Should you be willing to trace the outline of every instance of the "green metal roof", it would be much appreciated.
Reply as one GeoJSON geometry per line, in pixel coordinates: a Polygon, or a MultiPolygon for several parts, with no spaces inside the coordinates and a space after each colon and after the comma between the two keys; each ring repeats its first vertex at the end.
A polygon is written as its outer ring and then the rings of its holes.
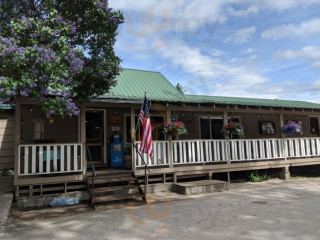
{"type": "Polygon", "coordinates": [[[215,96],[193,95],[185,95],[187,102],[198,103],[212,103],[221,104],[240,105],[251,106],[274,107],[297,108],[316,109],[320,109],[320,104],[302,101],[281,100],[273,99],[263,99],[249,98],[229,97],[215,96]]]}
{"type": "Polygon", "coordinates": [[[111,89],[109,93],[99,96],[100,99],[111,99],[141,101],[143,98],[145,92],[147,92],[147,99],[154,101],[166,101],[171,102],[194,103],[208,103],[238,105],[250,106],[273,107],[295,108],[314,109],[320,109],[320,104],[313,103],[302,101],[281,100],[249,98],[229,97],[215,96],[193,95],[182,94],[159,72],[130,69],[122,69],[119,76],[116,77],[117,85],[111,89]]]}
{"type": "Polygon", "coordinates": [[[116,77],[117,85],[111,89],[109,93],[103,95],[97,98],[112,98],[121,99],[138,100],[142,100],[144,96],[145,92],[147,92],[147,97],[149,100],[168,101],[173,102],[184,101],[185,99],[183,95],[160,73],[158,72],[147,71],[130,69],[122,69],[119,76],[116,77]]]}

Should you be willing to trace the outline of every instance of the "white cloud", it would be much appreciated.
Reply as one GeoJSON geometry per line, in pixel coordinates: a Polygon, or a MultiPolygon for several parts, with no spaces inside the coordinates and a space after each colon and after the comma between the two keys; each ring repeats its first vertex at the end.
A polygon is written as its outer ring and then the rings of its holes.
{"type": "Polygon", "coordinates": [[[236,44],[242,44],[249,41],[249,39],[253,38],[256,30],[256,28],[255,26],[251,26],[251,27],[240,29],[238,30],[226,39],[226,42],[232,42],[236,44]]]}
{"type": "Polygon", "coordinates": [[[297,51],[288,50],[286,51],[278,51],[275,55],[277,58],[290,59],[300,58],[309,60],[314,68],[316,68],[320,69],[320,60],[319,62],[320,56],[320,46],[305,46],[307,47],[303,47],[301,50],[297,51]]]}
{"type": "Polygon", "coordinates": [[[210,51],[210,54],[215,57],[218,57],[224,55],[226,52],[223,51],[218,49],[214,49],[210,51]]]}
{"type": "Polygon", "coordinates": [[[293,25],[295,24],[282,25],[266,30],[261,34],[261,37],[276,40],[286,38],[308,38],[313,36],[320,35],[320,18],[315,18],[308,21],[303,22],[299,24],[293,25]]]}
{"type": "Polygon", "coordinates": [[[220,59],[208,56],[202,53],[201,49],[188,46],[185,42],[179,41],[174,41],[162,48],[158,49],[158,53],[171,62],[185,73],[189,73],[193,75],[194,79],[188,81],[186,87],[190,93],[214,95],[253,97],[279,98],[284,90],[279,87],[277,92],[270,84],[270,80],[260,74],[251,67],[247,67],[245,64],[241,65],[239,63],[235,64],[223,62],[220,59]]]}
{"type": "Polygon", "coordinates": [[[241,17],[251,15],[249,14],[254,14],[258,13],[259,9],[258,6],[257,6],[252,5],[247,8],[248,9],[244,9],[236,10],[235,8],[231,7],[227,7],[227,11],[230,15],[235,16],[241,17]]]}
{"type": "Polygon", "coordinates": [[[255,52],[256,50],[257,49],[249,48],[240,52],[242,53],[249,54],[255,52]]]}

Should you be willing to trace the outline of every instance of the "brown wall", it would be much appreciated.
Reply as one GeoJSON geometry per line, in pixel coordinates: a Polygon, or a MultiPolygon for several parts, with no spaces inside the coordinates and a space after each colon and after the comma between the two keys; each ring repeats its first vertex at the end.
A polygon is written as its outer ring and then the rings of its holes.
{"type": "MultiPolygon", "coordinates": [[[[240,118],[241,124],[244,126],[245,138],[249,139],[268,138],[281,138],[280,114],[278,113],[263,114],[259,113],[233,113],[234,118],[240,118]],[[275,134],[271,134],[269,135],[260,133],[260,122],[273,122],[275,127],[275,134]]],[[[175,113],[177,120],[184,122],[186,126],[188,130],[188,135],[180,135],[179,139],[200,139],[199,117],[204,116],[209,116],[209,112],[195,112],[187,111],[185,112],[177,112],[175,113]],[[185,123],[189,120],[193,121],[191,125],[185,123]]],[[[294,134],[288,137],[310,137],[309,117],[305,115],[301,115],[295,114],[288,115],[284,114],[284,125],[289,120],[293,120],[302,121],[303,134],[294,134]]],[[[210,112],[210,117],[223,117],[223,112],[210,112]]]]}
{"type": "Polygon", "coordinates": [[[33,135],[34,127],[33,119],[44,119],[44,139],[51,140],[55,143],[73,143],[78,142],[78,117],[76,116],[70,118],[66,116],[64,119],[57,115],[51,115],[54,119],[54,123],[50,124],[48,120],[45,116],[45,113],[37,106],[32,105],[32,111],[30,111],[31,105],[22,105],[21,112],[21,118],[23,122],[21,134],[24,144],[34,143],[33,135]]]}
{"type": "Polygon", "coordinates": [[[8,119],[1,119],[0,122],[0,169],[13,169],[14,167],[14,114],[14,110],[8,110],[0,113],[0,114],[8,117],[8,119]]]}

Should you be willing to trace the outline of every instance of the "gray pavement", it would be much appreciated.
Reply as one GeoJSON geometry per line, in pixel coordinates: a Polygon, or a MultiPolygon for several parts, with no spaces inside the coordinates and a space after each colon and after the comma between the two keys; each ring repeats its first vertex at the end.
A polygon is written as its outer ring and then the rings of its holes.
{"type": "MultiPolygon", "coordinates": [[[[172,201],[144,206],[123,208],[115,210],[103,211],[39,221],[21,223],[8,227],[4,233],[0,235],[0,239],[108,239],[123,240],[128,239],[132,240],[149,239],[188,239],[192,240],[211,239],[223,240],[228,239],[260,240],[291,239],[307,240],[320,239],[320,179],[309,179],[307,180],[280,181],[272,181],[261,183],[250,183],[232,184],[228,192],[211,193],[200,197],[179,201],[172,201]]],[[[166,193],[162,193],[164,198],[166,193]]]]}
{"type": "Polygon", "coordinates": [[[9,176],[3,177],[0,176],[0,237],[2,232],[5,230],[5,226],[8,216],[11,205],[13,198],[13,190],[14,192],[13,185],[13,176],[9,176]]]}

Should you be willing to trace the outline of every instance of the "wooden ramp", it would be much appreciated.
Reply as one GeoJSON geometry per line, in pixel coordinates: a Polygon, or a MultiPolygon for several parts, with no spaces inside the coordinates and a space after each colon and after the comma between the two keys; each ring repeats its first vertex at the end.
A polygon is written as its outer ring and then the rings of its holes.
{"type": "Polygon", "coordinates": [[[228,182],[216,180],[202,180],[200,181],[195,181],[189,182],[177,183],[173,184],[172,189],[172,191],[181,194],[185,195],[192,194],[202,193],[219,192],[228,190],[229,186],[228,187],[228,182]]]}
{"type": "Polygon", "coordinates": [[[133,171],[128,170],[116,169],[108,169],[106,166],[98,165],[94,167],[95,169],[96,176],[93,176],[93,171],[90,167],[87,172],[87,179],[86,177],[87,187],[91,197],[91,204],[94,208],[96,203],[103,203],[121,200],[128,200],[132,199],[141,198],[147,204],[146,197],[133,171]],[[135,189],[138,191],[131,191],[135,189]]]}

